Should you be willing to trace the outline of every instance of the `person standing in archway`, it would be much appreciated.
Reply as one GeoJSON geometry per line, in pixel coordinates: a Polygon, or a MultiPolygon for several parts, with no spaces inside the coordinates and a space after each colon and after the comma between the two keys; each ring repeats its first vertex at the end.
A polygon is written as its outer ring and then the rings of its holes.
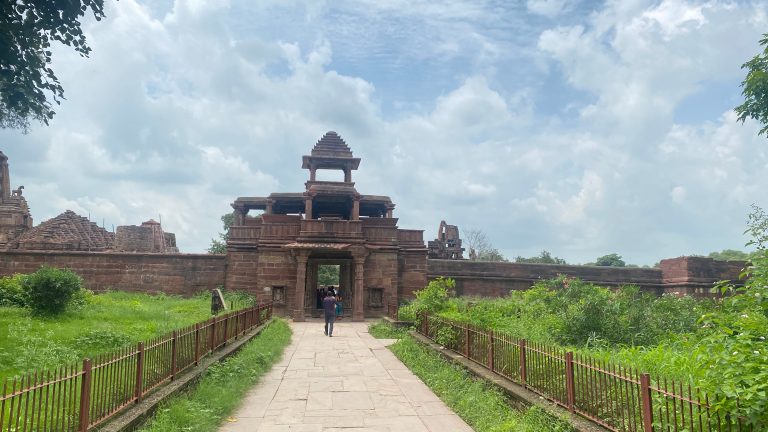
{"type": "Polygon", "coordinates": [[[332,338],[333,329],[333,325],[335,320],[336,314],[336,299],[333,295],[331,291],[328,291],[325,296],[323,300],[323,306],[325,318],[325,325],[324,334],[332,338]]]}

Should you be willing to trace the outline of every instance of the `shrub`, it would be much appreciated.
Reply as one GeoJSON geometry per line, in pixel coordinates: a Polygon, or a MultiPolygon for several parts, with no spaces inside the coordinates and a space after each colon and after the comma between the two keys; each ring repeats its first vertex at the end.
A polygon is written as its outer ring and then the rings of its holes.
{"type": "Polygon", "coordinates": [[[417,315],[424,312],[435,313],[442,311],[447,307],[450,297],[454,294],[455,282],[453,279],[440,277],[432,281],[423,289],[415,292],[416,300],[414,303],[417,315]]]}
{"type": "Polygon", "coordinates": [[[55,315],[63,312],[82,289],[82,279],[75,273],[67,269],[61,269],[44,266],[35,272],[28,275],[23,284],[27,300],[27,304],[34,313],[55,315]]]}
{"type": "Polygon", "coordinates": [[[26,300],[23,285],[26,275],[18,274],[14,274],[16,275],[0,278],[0,306],[26,307],[26,300]]]}

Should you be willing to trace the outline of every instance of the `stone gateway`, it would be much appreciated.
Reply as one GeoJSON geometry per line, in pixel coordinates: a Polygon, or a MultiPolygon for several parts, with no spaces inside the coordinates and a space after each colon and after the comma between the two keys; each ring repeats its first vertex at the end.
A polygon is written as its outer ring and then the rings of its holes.
{"type": "Polygon", "coordinates": [[[303,156],[301,167],[310,171],[304,192],[290,193],[273,193],[266,197],[239,197],[232,205],[236,218],[229,230],[226,289],[256,292],[262,301],[274,301],[277,310],[299,322],[314,313],[319,265],[336,265],[340,267],[339,294],[352,309],[352,319],[359,322],[366,317],[384,315],[388,304],[397,302],[398,298],[409,296],[426,285],[427,250],[423,240],[423,231],[399,229],[393,214],[395,206],[388,196],[359,194],[352,179],[352,171],[357,170],[360,163],[340,136],[331,130],[316,143],[309,156],[303,156]],[[316,170],[341,170],[344,175],[344,181],[321,181],[316,178],[316,170]],[[254,210],[258,215],[249,215],[254,210]]]}

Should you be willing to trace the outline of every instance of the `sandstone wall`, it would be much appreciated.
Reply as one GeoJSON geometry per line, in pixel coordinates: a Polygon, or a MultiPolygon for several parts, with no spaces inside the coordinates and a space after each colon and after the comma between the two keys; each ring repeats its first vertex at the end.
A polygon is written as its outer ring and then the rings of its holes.
{"type": "Polygon", "coordinates": [[[523,290],[528,288],[538,280],[553,278],[561,274],[579,278],[585,281],[605,286],[617,286],[627,284],[634,284],[649,292],[657,294],[672,293],[702,296],[713,296],[710,290],[715,282],[722,280],[738,281],[743,262],[726,262],[700,257],[682,257],[660,261],[660,268],[631,268],[559,265],[478,262],[465,260],[427,260],[427,278],[431,280],[441,277],[450,277],[456,280],[457,295],[495,297],[504,296],[511,290],[523,290]]]}
{"type": "Polygon", "coordinates": [[[95,291],[102,291],[108,289],[137,292],[162,292],[170,294],[191,295],[214,288],[225,283],[226,267],[226,257],[222,255],[196,254],[148,254],[122,253],[29,251],[11,250],[0,252],[0,276],[33,272],[43,265],[62,268],[68,268],[79,274],[84,280],[86,287],[95,291]]]}

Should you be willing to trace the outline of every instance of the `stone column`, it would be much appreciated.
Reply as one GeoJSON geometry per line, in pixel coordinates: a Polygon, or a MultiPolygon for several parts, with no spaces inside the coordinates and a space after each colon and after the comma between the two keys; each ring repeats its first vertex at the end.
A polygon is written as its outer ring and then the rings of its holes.
{"type": "Polygon", "coordinates": [[[246,212],[244,207],[240,206],[233,206],[234,210],[234,221],[233,225],[237,226],[241,226],[244,225],[245,218],[246,212]]]}
{"type": "Polygon", "coordinates": [[[349,183],[352,181],[351,178],[351,171],[349,168],[345,168],[344,171],[344,182],[349,183]]]}
{"type": "Polygon", "coordinates": [[[308,256],[308,252],[304,251],[296,251],[296,282],[294,300],[293,322],[300,322],[305,320],[304,313],[304,304],[306,284],[306,276],[308,256]]]}
{"type": "Polygon", "coordinates": [[[312,197],[308,195],[305,199],[305,220],[309,220],[313,218],[312,213],[312,197]]]}
{"type": "Polygon", "coordinates": [[[365,254],[357,254],[353,256],[354,266],[354,294],[353,317],[353,321],[364,321],[364,272],[365,254]]]}
{"type": "Polygon", "coordinates": [[[316,169],[314,166],[310,166],[310,181],[313,181],[313,183],[316,179],[316,169]]]}
{"type": "Polygon", "coordinates": [[[360,197],[358,196],[354,198],[352,211],[351,220],[359,220],[360,206],[360,197]]]}
{"type": "Polygon", "coordinates": [[[272,214],[273,210],[273,205],[274,201],[270,199],[268,199],[266,205],[266,207],[264,213],[267,214],[272,214]]]}

